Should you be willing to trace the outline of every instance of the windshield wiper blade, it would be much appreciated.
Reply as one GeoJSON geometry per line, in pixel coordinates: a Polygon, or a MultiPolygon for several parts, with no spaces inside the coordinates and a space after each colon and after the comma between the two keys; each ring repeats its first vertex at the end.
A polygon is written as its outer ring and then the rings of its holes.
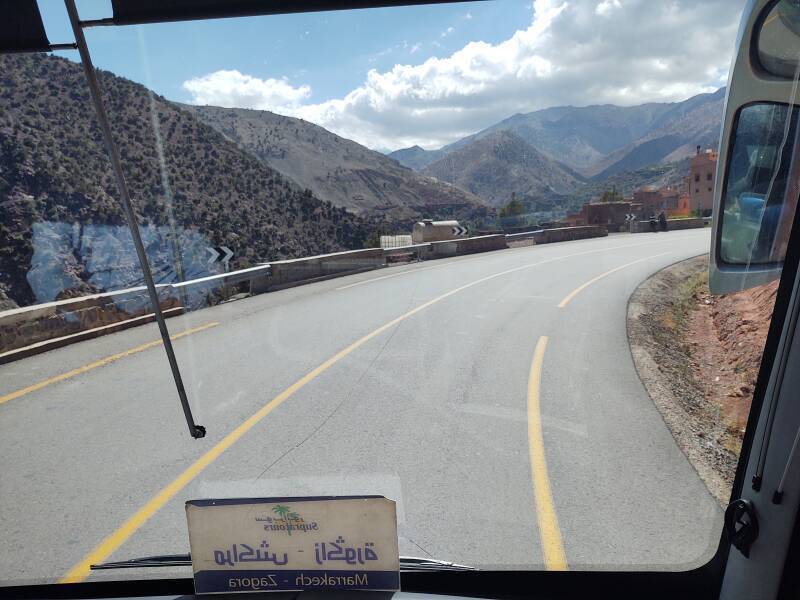
{"type": "Polygon", "coordinates": [[[400,556],[400,572],[425,571],[475,571],[479,569],[474,567],[436,559],[431,558],[409,557],[400,556]]]}
{"type": "Polygon", "coordinates": [[[90,570],[116,569],[131,568],[147,568],[160,567],[183,566],[191,566],[191,558],[190,554],[175,554],[173,555],[163,555],[149,556],[120,561],[103,563],[90,565],[90,570]]]}
{"type": "MultiPolygon", "coordinates": [[[[184,566],[191,566],[191,554],[174,554],[172,555],[164,555],[148,556],[121,561],[103,563],[90,565],[90,570],[118,569],[131,568],[150,568],[184,566]]],[[[473,567],[446,561],[429,558],[409,557],[400,557],[400,572],[425,571],[472,571],[477,569],[473,567]]]]}

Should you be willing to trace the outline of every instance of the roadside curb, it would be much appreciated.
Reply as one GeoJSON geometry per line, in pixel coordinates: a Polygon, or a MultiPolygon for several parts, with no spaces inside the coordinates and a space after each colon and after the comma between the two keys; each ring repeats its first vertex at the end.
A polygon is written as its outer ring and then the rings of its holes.
{"type": "Polygon", "coordinates": [[[713,466],[712,451],[705,437],[698,435],[703,429],[697,416],[686,409],[686,403],[692,396],[681,383],[687,383],[675,375],[671,365],[663,363],[664,355],[654,356],[654,350],[662,349],[667,355],[680,355],[680,341],[671,340],[672,344],[668,346],[656,339],[658,333],[650,319],[663,316],[666,310],[660,311],[654,306],[652,298],[657,296],[667,306],[677,299],[678,290],[675,279],[679,281],[688,273],[696,273],[706,268],[708,254],[705,253],[670,265],[652,275],[640,284],[629,297],[626,312],[626,330],[631,357],[638,376],[647,393],[679,448],[705,485],[709,493],[721,507],[726,506],[730,492],[730,485],[713,466]]]}

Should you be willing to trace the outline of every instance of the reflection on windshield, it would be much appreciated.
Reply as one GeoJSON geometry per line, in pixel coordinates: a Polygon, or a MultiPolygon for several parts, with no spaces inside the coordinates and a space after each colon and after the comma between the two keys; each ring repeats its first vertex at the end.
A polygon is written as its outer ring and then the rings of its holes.
{"type": "MultiPolygon", "coordinates": [[[[111,291],[144,285],[128,226],[70,223],[39,222],[33,224],[31,267],[26,276],[37,303],[46,302],[103,291],[111,291]]],[[[222,263],[209,261],[211,245],[206,236],[193,229],[182,228],[177,232],[177,243],[173,243],[173,235],[168,226],[140,226],[140,233],[149,259],[155,282],[159,284],[174,283],[188,279],[194,279],[222,272],[222,263]],[[180,255],[177,262],[173,252],[177,245],[180,255]],[[182,270],[183,277],[178,276],[178,269],[182,270]]]]}

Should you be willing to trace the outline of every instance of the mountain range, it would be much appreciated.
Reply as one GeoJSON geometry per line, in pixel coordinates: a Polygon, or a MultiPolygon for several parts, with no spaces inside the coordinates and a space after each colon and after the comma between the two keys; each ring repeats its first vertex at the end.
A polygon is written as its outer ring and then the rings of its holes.
{"type": "MultiPolygon", "coordinates": [[[[581,183],[591,185],[621,174],[638,171],[654,165],[672,165],[675,170],[684,168],[683,160],[695,152],[696,146],[712,147],[717,145],[723,110],[725,87],[712,93],[700,94],[681,102],[644,104],[636,106],[595,105],[582,107],[562,106],[512,116],[474,134],[435,150],[426,150],[417,146],[394,151],[388,155],[409,167],[464,187],[495,204],[509,197],[510,192],[492,188],[486,176],[502,162],[512,172],[517,194],[525,192],[518,187],[529,185],[527,195],[539,196],[543,193],[564,194],[581,190],[581,183]],[[497,136],[501,131],[512,134],[514,152],[505,155],[510,161],[500,157],[510,145],[512,138],[497,136]],[[521,155],[528,157],[521,162],[521,155]]],[[[638,185],[642,184],[641,177],[633,177],[638,185]]],[[[666,174],[660,171],[658,178],[663,181],[666,174]]],[[[679,179],[668,174],[665,179],[679,179]]],[[[505,183],[506,178],[495,178],[505,183]]]]}
{"type": "MultiPolygon", "coordinates": [[[[515,197],[525,200],[529,208],[560,214],[612,186],[625,193],[646,184],[673,184],[681,180],[694,147],[716,144],[725,89],[674,103],[654,103],[628,107],[611,106],[557,107],[511,117],[435,151],[414,147],[384,155],[306,121],[265,111],[174,103],[125,78],[99,70],[100,83],[156,278],[163,282],[214,272],[205,253],[208,246],[226,245],[235,251],[234,268],[271,260],[361,247],[379,232],[406,231],[419,218],[457,218],[466,223],[491,223],[495,208],[515,197]]],[[[115,183],[79,64],[48,55],[0,55],[0,306],[6,307],[141,284],[141,274],[127,234],[115,183]]]]}

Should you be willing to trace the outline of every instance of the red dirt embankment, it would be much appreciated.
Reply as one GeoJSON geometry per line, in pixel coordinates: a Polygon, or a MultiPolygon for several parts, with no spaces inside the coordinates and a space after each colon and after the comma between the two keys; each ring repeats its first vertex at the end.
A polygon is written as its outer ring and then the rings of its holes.
{"type": "Polygon", "coordinates": [[[777,282],[725,296],[711,296],[708,291],[707,276],[708,256],[703,256],[676,264],[661,271],[642,284],[631,297],[628,314],[628,331],[632,354],[641,379],[681,448],[719,502],[724,505],[728,500],[774,304],[777,282]]]}
{"type": "Polygon", "coordinates": [[[707,399],[718,407],[720,416],[730,437],[730,449],[738,454],[748,415],[777,291],[777,281],[759,287],[723,296],[710,296],[706,283],[693,295],[694,305],[688,321],[686,337],[691,347],[693,377],[701,385],[707,399]]]}

